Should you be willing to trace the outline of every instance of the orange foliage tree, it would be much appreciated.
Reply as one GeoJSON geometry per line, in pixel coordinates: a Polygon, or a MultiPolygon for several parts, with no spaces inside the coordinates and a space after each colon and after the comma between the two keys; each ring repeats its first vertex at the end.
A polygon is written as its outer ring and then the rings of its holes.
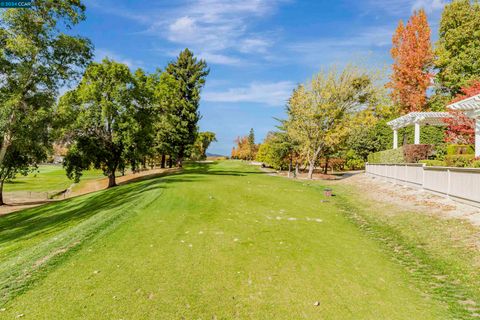
{"type": "Polygon", "coordinates": [[[431,83],[432,76],[431,71],[434,56],[431,41],[431,30],[424,10],[415,11],[405,26],[401,20],[392,39],[393,45],[391,52],[394,61],[391,80],[386,86],[392,90],[391,95],[393,100],[399,107],[402,114],[412,112],[425,110],[427,103],[427,90],[431,83]]]}
{"type": "Polygon", "coordinates": [[[258,150],[258,146],[253,143],[253,146],[248,136],[243,136],[245,137],[238,137],[235,141],[236,145],[237,146],[232,149],[231,158],[233,159],[250,160],[254,160],[256,156],[256,154],[258,150]]]}
{"type": "MultiPolygon", "coordinates": [[[[474,144],[474,127],[475,123],[473,119],[467,117],[464,113],[459,111],[449,110],[453,118],[448,118],[444,120],[446,122],[447,126],[445,141],[449,143],[462,144],[474,144]]],[[[461,88],[461,93],[457,95],[451,103],[454,103],[479,94],[480,94],[480,80],[473,80],[468,86],[461,88]]]]}

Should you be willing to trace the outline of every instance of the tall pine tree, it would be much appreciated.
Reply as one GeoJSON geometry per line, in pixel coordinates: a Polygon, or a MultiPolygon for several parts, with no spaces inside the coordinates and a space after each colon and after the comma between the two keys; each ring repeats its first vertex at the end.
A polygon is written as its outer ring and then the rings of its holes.
{"type": "Polygon", "coordinates": [[[176,61],[170,63],[166,69],[166,73],[170,74],[177,81],[180,99],[179,103],[175,105],[174,115],[175,123],[170,123],[174,128],[174,134],[176,134],[178,143],[174,148],[178,164],[181,168],[184,157],[188,156],[187,152],[195,142],[198,129],[197,125],[200,118],[199,107],[201,90],[205,83],[205,78],[210,73],[205,60],[198,60],[188,48],[181,52],[176,61]]]}

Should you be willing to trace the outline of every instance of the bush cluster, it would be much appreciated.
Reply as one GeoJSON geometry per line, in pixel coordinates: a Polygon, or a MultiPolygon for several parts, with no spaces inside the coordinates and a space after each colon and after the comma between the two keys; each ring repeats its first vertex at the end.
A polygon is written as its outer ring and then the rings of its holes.
{"type": "Polygon", "coordinates": [[[377,164],[381,163],[385,164],[394,163],[417,163],[421,160],[425,160],[429,158],[433,155],[434,149],[433,145],[424,144],[420,145],[408,145],[401,147],[397,149],[393,149],[370,154],[368,158],[368,162],[372,164],[377,164]]]}
{"type": "Polygon", "coordinates": [[[382,151],[375,153],[370,154],[368,157],[368,163],[373,164],[378,164],[383,163],[381,164],[396,163],[405,163],[404,151],[403,147],[400,147],[400,148],[382,151]]]}
{"type": "Polygon", "coordinates": [[[425,144],[420,144],[418,145],[407,145],[403,147],[404,159],[405,163],[417,163],[421,160],[425,160],[432,156],[433,155],[434,147],[433,145],[425,144]]]}

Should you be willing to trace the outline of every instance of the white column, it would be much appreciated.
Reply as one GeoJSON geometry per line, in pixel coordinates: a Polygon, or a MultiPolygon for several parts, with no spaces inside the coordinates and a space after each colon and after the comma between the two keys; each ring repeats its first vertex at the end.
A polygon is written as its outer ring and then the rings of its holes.
{"type": "Polygon", "coordinates": [[[398,147],[398,131],[399,130],[395,129],[393,131],[393,149],[397,149],[398,147]]]}
{"type": "Polygon", "coordinates": [[[480,157],[480,118],[476,118],[475,121],[475,157],[480,157]]]}
{"type": "Polygon", "coordinates": [[[415,123],[415,129],[414,144],[416,144],[416,145],[420,144],[420,123],[415,123]]]}

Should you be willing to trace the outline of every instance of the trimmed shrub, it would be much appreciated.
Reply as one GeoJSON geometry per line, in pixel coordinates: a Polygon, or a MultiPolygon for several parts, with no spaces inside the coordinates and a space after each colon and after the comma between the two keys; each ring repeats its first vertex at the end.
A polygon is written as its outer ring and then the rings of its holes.
{"type": "Polygon", "coordinates": [[[480,160],[474,160],[471,165],[473,168],[480,168],[480,160]]]}
{"type": "Polygon", "coordinates": [[[421,160],[426,160],[431,156],[433,155],[434,148],[432,145],[424,144],[421,144],[417,145],[407,145],[403,147],[404,153],[404,158],[406,163],[416,163],[421,160]]]}
{"type": "Polygon", "coordinates": [[[449,155],[445,157],[445,159],[447,166],[458,167],[468,167],[472,165],[474,160],[475,160],[475,155],[473,154],[467,154],[463,155],[449,155]]]}
{"type": "Polygon", "coordinates": [[[426,166],[438,166],[443,167],[447,166],[446,162],[441,160],[423,160],[419,161],[419,163],[426,164],[426,166]]]}
{"type": "Polygon", "coordinates": [[[399,163],[405,163],[404,152],[404,150],[402,146],[401,148],[382,151],[381,152],[373,153],[368,156],[368,162],[372,164],[378,164],[399,163]]]}
{"type": "Polygon", "coordinates": [[[475,154],[475,149],[474,145],[458,145],[454,144],[452,145],[447,145],[446,149],[446,153],[448,156],[453,155],[458,155],[475,154]]]}
{"type": "Polygon", "coordinates": [[[447,155],[447,145],[445,144],[441,144],[439,145],[435,145],[434,156],[435,159],[438,160],[444,160],[446,155],[447,155]]]}

